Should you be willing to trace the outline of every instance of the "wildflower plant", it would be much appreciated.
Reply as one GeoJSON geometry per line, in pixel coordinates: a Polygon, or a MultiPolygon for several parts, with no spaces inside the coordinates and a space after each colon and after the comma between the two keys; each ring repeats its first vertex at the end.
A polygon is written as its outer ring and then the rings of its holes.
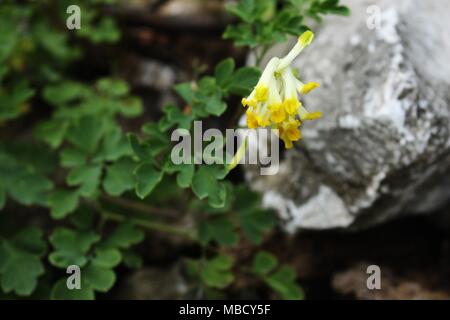
{"type": "Polygon", "coordinates": [[[305,31],[298,39],[297,43],[289,53],[282,59],[275,57],[270,60],[263,72],[257,84],[248,97],[242,99],[242,106],[247,107],[246,116],[247,124],[248,128],[253,129],[270,126],[271,128],[276,129],[280,137],[284,142],[286,148],[289,149],[293,147],[293,142],[298,141],[301,137],[300,127],[303,122],[307,120],[314,120],[321,117],[321,112],[309,112],[298,98],[299,94],[305,95],[320,85],[315,82],[303,83],[295,76],[290,64],[301,52],[306,47],[312,42],[314,36],[311,31],[305,31]]]}
{"type": "Polygon", "coordinates": [[[120,286],[124,276],[150,263],[148,244],[163,234],[170,242],[177,237],[197,249],[197,254],[183,253],[178,260],[182,262],[197,297],[225,297],[234,290],[238,279],[252,277],[272,289],[280,298],[299,299],[304,296],[293,268],[280,262],[276,256],[259,249],[276,226],[274,213],[261,207],[261,198],[244,184],[237,184],[227,177],[229,171],[224,165],[188,164],[175,165],[170,158],[171,146],[170,133],[177,128],[192,130],[194,120],[207,120],[223,117],[228,108],[242,111],[234,102],[244,96],[249,127],[276,127],[287,148],[300,138],[299,126],[305,121],[319,117],[318,113],[306,111],[297,97],[317,87],[316,83],[301,83],[290,66],[291,62],[313,39],[305,24],[307,18],[320,19],[320,15],[328,13],[347,14],[347,9],[334,0],[241,0],[227,9],[239,19],[225,30],[224,37],[257,52],[260,61],[272,44],[285,40],[288,35],[302,35],[293,50],[284,58],[272,58],[262,73],[257,67],[237,67],[233,59],[228,58],[219,63],[212,73],[174,86],[183,106],[167,105],[161,117],[146,123],[139,130],[122,124],[143,116],[145,108],[140,98],[133,95],[128,84],[114,73],[115,58],[110,58],[107,75],[96,78],[85,78],[73,72],[81,58],[86,54],[85,45],[108,48],[119,40],[121,33],[114,18],[103,14],[104,6],[121,4],[119,0],[74,1],[58,0],[20,2],[5,0],[0,3],[0,298],[91,299],[120,286]],[[68,30],[65,23],[67,6],[79,5],[83,16],[80,30],[68,30]],[[81,289],[69,290],[66,285],[68,267],[74,265],[81,269],[81,289]],[[250,256],[240,254],[242,245],[249,249],[250,256]],[[186,219],[193,223],[181,225],[186,219]]]}

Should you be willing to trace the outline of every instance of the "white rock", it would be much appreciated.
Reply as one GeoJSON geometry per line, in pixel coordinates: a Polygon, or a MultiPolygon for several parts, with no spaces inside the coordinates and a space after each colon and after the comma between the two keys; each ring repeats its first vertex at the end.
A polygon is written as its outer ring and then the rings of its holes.
{"type": "Polygon", "coordinates": [[[306,97],[305,104],[310,111],[323,111],[324,119],[303,124],[303,142],[287,153],[278,175],[265,177],[247,173],[254,188],[264,192],[264,205],[277,209],[289,232],[299,229],[358,228],[372,225],[405,214],[427,213],[450,201],[450,91],[450,36],[450,0],[423,1],[419,0],[377,1],[354,0],[345,2],[353,9],[351,17],[327,18],[321,30],[317,31],[315,40],[294,63],[299,70],[304,82],[317,81],[323,86],[306,97]],[[367,28],[367,7],[374,4],[380,7],[380,28],[371,29],[367,28]]]}

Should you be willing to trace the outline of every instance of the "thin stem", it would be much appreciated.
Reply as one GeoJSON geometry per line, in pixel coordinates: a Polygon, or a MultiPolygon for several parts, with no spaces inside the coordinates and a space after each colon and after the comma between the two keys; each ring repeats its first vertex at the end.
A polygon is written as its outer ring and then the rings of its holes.
{"type": "Polygon", "coordinates": [[[168,216],[179,216],[178,211],[170,209],[165,208],[161,208],[150,206],[146,204],[123,198],[117,198],[102,194],[101,198],[109,203],[133,210],[145,213],[161,215],[168,216]]]}
{"type": "Polygon", "coordinates": [[[135,224],[148,229],[185,237],[191,240],[196,240],[193,234],[187,230],[169,225],[164,223],[143,220],[141,219],[129,217],[125,217],[122,215],[109,211],[103,210],[103,208],[100,212],[103,217],[107,220],[111,220],[121,222],[127,219],[131,220],[135,224]]]}
{"type": "Polygon", "coordinates": [[[129,216],[125,217],[125,216],[111,211],[105,210],[98,202],[92,201],[86,201],[86,203],[94,209],[100,214],[102,222],[103,223],[109,220],[120,222],[127,220],[129,220],[138,225],[145,228],[175,235],[184,237],[195,241],[196,239],[194,234],[188,230],[181,228],[172,226],[161,222],[149,221],[129,216]]]}
{"type": "Polygon", "coordinates": [[[270,48],[271,47],[266,45],[264,46],[263,46],[258,55],[255,51],[256,61],[256,66],[259,68],[266,54],[270,48]]]}

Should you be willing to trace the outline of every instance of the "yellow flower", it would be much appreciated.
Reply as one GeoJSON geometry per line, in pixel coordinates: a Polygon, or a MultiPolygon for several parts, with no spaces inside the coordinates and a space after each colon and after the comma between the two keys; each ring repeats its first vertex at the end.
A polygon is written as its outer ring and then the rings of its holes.
{"type": "Polygon", "coordinates": [[[255,95],[256,100],[260,102],[264,102],[267,101],[269,94],[269,89],[266,85],[262,84],[258,85],[257,85],[255,89],[256,90],[255,95]]]}
{"type": "Polygon", "coordinates": [[[280,104],[276,104],[268,107],[271,113],[271,115],[270,119],[272,122],[277,124],[283,122],[286,118],[286,113],[284,107],[280,104]]]}
{"type": "Polygon", "coordinates": [[[320,112],[311,112],[313,113],[308,113],[305,118],[305,120],[314,120],[318,119],[322,117],[322,113],[320,112]]]}
{"type": "Polygon", "coordinates": [[[289,124],[286,129],[286,136],[289,140],[293,141],[297,141],[300,140],[301,136],[301,133],[299,129],[299,124],[295,123],[293,124],[289,124]]]}
{"type": "Polygon", "coordinates": [[[298,141],[301,137],[300,127],[302,123],[307,120],[314,120],[321,117],[321,112],[309,112],[303,105],[299,99],[299,95],[305,95],[321,85],[315,82],[302,83],[297,77],[298,73],[293,71],[290,65],[299,54],[312,42],[314,35],[311,31],[306,31],[299,38],[296,44],[288,54],[281,59],[275,57],[270,60],[263,72],[256,86],[249,96],[242,99],[242,105],[249,108],[246,113],[247,119],[247,126],[252,129],[268,126],[279,129],[279,137],[284,141],[286,148],[293,148],[293,141],[298,141]]]}
{"type": "Polygon", "coordinates": [[[257,103],[258,102],[252,99],[249,100],[245,98],[243,98],[241,102],[244,107],[256,107],[257,103]]]}
{"type": "Polygon", "coordinates": [[[247,120],[247,124],[248,128],[253,129],[254,129],[258,128],[259,124],[258,120],[256,116],[253,112],[249,111],[246,112],[247,120]]]}
{"type": "Polygon", "coordinates": [[[301,122],[297,120],[291,120],[290,122],[284,123],[278,127],[279,133],[280,138],[283,140],[286,149],[289,149],[293,147],[293,142],[297,141],[301,139],[301,132],[299,128],[301,124],[301,122]]]}
{"type": "Polygon", "coordinates": [[[301,121],[310,120],[314,120],[318,119],[322,117],[322,113],[320,112],[309,112],[302,106],[301,106],[298,111],[298,114],[301,121]]]}
{"type": "Polygon", "coordinates": [[[299,106],[300,106],[301,103],[296,99],[294,98],[290,98],[285,100],[284,99],[283,104],[284,110],[291,116],[296,114],[299,106]]]}
{"type": "Polygon", "coordinates": [[[309,83],[302,85],[299,88],[299,92],[302,94],[307,94],[313,90],[321,86],[320,85],[320,84],[316,82],[309,82],[309,83]]]}

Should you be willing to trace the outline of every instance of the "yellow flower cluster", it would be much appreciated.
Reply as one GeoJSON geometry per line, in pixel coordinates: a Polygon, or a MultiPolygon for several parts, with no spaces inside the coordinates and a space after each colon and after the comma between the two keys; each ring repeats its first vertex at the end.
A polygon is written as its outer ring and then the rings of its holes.
{"type": "Polygon", "coordinates": [[[284,142],[286,149],[293,148],[293,142],[298,141],[301,137],[300,127],[303,122],[307,120],[314,120],[321,117],[321,112],[308,112],[304,107],[298,97],[298,94],[305,95],[320,85],[316,82],[312,82],[304,84],[296,77],[290,65],[300,52],[312,42],[314,35],[311,31],[306,31],[299,38],[297,43],[291,51],[282,59],[275,57],[270,60],[262,74],[260,79],[254,89],[248,97],[242,99],[242,103],[244,107],[248,107],[246,114],[248,128],[252,129],[269,126],[274,129],[278,129],[279,136],[284,142]]]}

